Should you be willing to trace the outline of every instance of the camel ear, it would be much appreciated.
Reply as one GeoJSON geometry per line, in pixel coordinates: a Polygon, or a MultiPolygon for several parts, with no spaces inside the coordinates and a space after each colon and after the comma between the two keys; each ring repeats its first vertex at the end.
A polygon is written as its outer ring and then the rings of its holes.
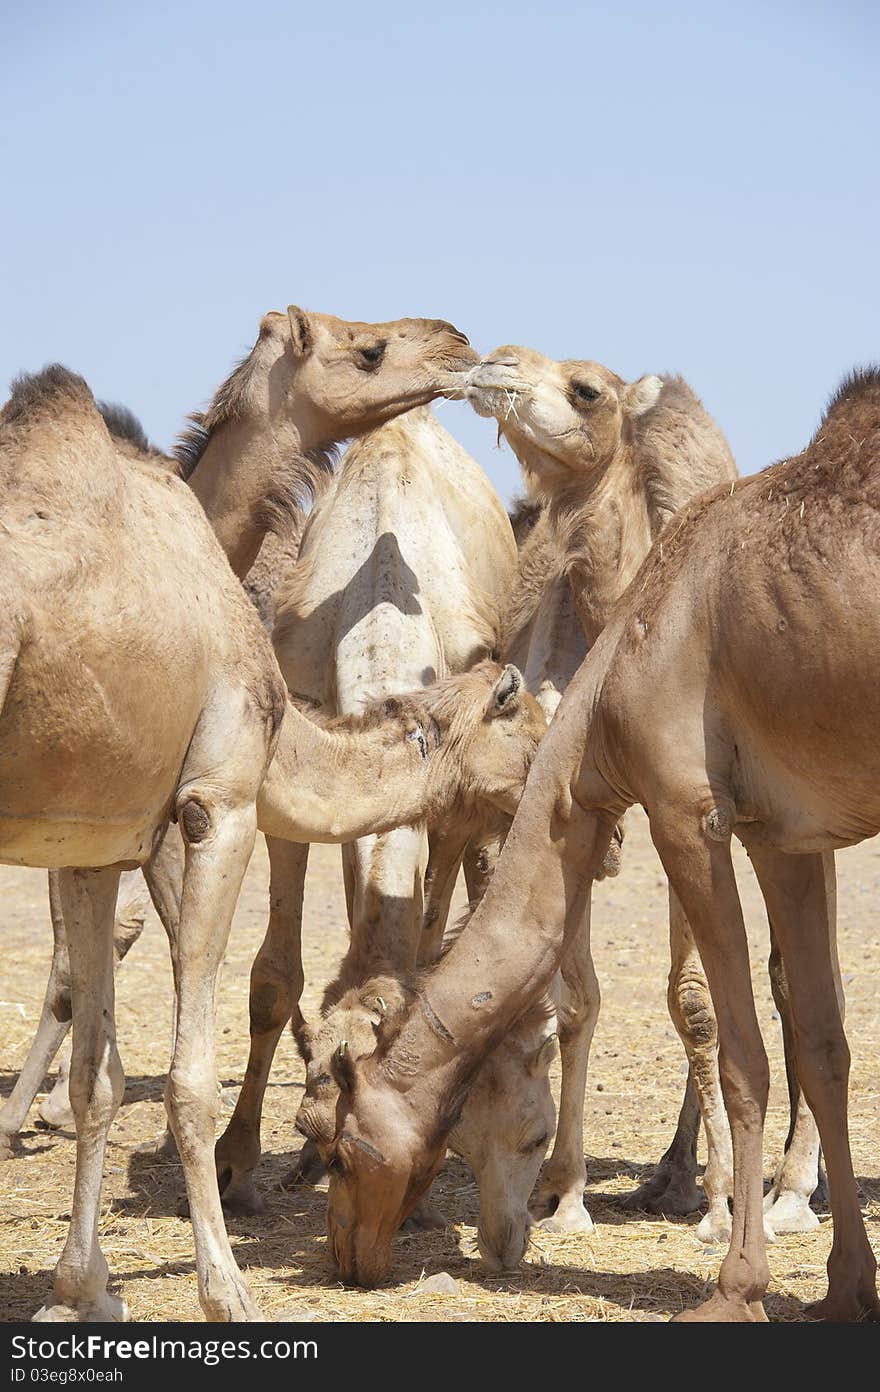
{"type": "Polygon", "coordinates": [[[659,377],[652,375],[646,375],[626,387],[623,396],[624,409],[634,418],[644,414],[657,404],[664,383],[659,377]]]}
{"type": "Polygon", "coordinates": [[[303,1061],[307,1065],[313,1061],[313,1037],[311,1029],[303,1019],[297,1024],[293,1024],[292,1031],[298,1050],[303,1061]]]}
{"type": "Polygon", "coordinates": [[[547,1071],[558,1053],[558,1035],[554,1033],[543,1040],[541,1044],[529,1062],[529,1071],[534,1075],[547,1071]]]}
{"type": "Polygon", "coordinates": [[[293,353],[298,357],[306,357],[312,350],[312,333],[308,313],[295,305],[289,305],[287,311],[291,334],[291,345],[293,353]]]}
{"type": "Polygon", "coordinates": [[[346,1041],[342,1041],[331,1057],[330,1066],[331,1073],[340,1090],[348,1096],[352,1096],[355,1092],[356,1076],[354,1061],[346,1041]]]}
{"type": "Polygon", "coordinates": [[[519,703],[519,698],[523,685],[523,679],[518,669],[511,664],[507,664],[495,685],[490,700],[490,715],[495,715],[512,713],[517,707],[519,703]]]}

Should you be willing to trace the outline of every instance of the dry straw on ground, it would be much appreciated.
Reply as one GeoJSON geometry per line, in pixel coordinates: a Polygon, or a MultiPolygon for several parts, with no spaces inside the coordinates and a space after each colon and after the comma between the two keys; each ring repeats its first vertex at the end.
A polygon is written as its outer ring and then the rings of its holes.
{"type": "MultiPolygon", "coordinates": [[[[585,1103],[590,1206],[597,1227],[591,1235],[565,1238],[538,1231],[521,1270],[501,1279],[484,1276],[474,1250],[477,1192],[465,1165],[450,1159],[434,1194],[450,1225],[444,1231],[400,1236],[392,1286],[372,1292],[345,1289],[334,1277],[325,1252],[325,1194],[307,1188],[286,1193],[279,1185],[301,1143],[292,1126],[304,1074],[289,1037],[282,1041],[267,1098],[260,1179],[267,1205],[260,1217],[229,1220],[234,1249],[267,1318],[388,1321],[524,1321],[663,1320],[701,1298],[716,1274],[722,1252],[703,1247],[694,1237],[695,1219],[638,1219],[616,1204],[660,1155],[674,1127],[683,1081],[683,1055],[665,1010],[665,889],[641,814],[630,816],[622,875],[597,887],[594,917],[597,965],[604,996],[585,1103]],[[428,1277],[447,1272],[459,1288],[453,1295],[423,1289],[428,1277]]],[[[152,922],[122,970],[119,985],[119,1036],[129,1083],[107,1154],[102,1240],[114,1281],[136,1320],[199,1319],[190,1225],[177,1214],[183,1187],[178,1166],[134,1153],[134,1146],[160,1133],[170,1025],[170,976],[163,934],[152,922]]],[[[880,1250],[880,923],[876,916],[880,878],[880,842],[871,842],[840,854],[840,937],[853,1061],[851,1107],[853,1149],[871,1240],[880,1250]]],[[[63,1241],[72,1193],[72,1138],[37,1129],[31,1120],[19,1156],[0,1165],[0,1320],[27,1319],[45,1298],[63,1241]]],[[[5,921],[0,980],[0,1086],[8,1093],[35,1025],[51,951],[43,874],[0,867],[5,921]]],[[[267,861],[260,842],[235,919],[219,1000],[217,1054],[227,1102],[234,1096],[246,1059],[248,969],[265,921],[267,861]]],[[[345,919],[337,850],[317,846],[309,870],[305,926],[306,1010],[312,1012],[344,946],[345,919]]],[[[766,1306],[774,1319],[798,1319],[804,1303],[822,1294],[831,1222],[824,1216],[817,1233],[780,1238],[769,1252],[773,1282],[766,1306]]],[[[766,1169],[781,1147],[787,1121],[781,1042],[765,969],[767,930],[750,871],[740,856],[756,995],[773,1073],[766,1169]]]]}

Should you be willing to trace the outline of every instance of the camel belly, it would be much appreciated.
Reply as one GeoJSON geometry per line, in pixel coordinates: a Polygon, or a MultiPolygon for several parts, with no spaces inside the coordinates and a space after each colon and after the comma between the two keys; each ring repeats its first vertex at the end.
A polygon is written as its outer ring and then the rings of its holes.
{"type": "Polygon", "coordinates": [[[125,862],[143,863],[152,851],[159,825],[155,817],[112,820],[79,819],[69,816],[63,819],[51,815],[16,818],[0,810],[0,863],[38,868],[93,868],[125,862]]]}

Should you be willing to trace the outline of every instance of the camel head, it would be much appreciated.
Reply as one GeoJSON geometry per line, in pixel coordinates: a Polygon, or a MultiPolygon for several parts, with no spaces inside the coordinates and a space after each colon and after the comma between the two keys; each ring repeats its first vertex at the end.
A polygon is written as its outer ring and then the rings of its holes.
{"type": "Polygon", "coordinates": [[[479,415],[493,417],[539,493],[550,492],[598,475],[606,469],[631,432],[632,422],[656,405],[663,384],[659,377],[645,376],[629,384],[601,364],[590,361],[555,361],[533,350],[516,346],[507,346],[494,350],[469,373],[464,394],[479,415]]]}
{"type": "Polygon", "coordinates": [[[516,811],[534,755],[548,725],[542,709],[527,690],[519,669],[509,664],[503,668],[488,659],[464,673],[425,689],[424,698],[429,720],[438,732],[440,747],[446,749],[438,811],[439,815],[491,810],[511,815],[516,811]]]}
{"type": "Polygon", "coordinates": [[[449,1147],[469,1163],[479,1186],[480,1206],[477,1242],[485,1266],[494,1273],[515,1268],[526,1252],[531,1226],[528,1205],[555,1126],[555,1110],[548,1072],[558,1050],[553,1004],[543,1000],[488,1056],[471,1087],[460,1118],[449,1137],[449,1147]]]}
{"type": "Polygon", "coordinates": [[[460,396],[465,376],[478,359],[464,335],[444,320],[405,319],[383,323],[358,323],[289,306],[286,314],[271,312],[263,318],[256,352],[264,342],[274,362],[268,378],[270,414],[289,412],[305,449],[320,448],[359,435],[416,406],[424,405],[444,394],[460,396]]]}

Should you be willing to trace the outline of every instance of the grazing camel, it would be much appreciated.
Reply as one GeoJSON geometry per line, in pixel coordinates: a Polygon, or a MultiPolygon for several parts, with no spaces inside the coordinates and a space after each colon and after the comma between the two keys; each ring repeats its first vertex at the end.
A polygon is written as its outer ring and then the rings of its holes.
{"type": "MultiPolygon", "coordinates": [[[[271,570],[289,557],[303,522],[303,504],[326,484],[334,446],[345,438],[365,433],[390,417],[424,403],[447,390],[457,393],[461,373],[477,359],[461,332],[442,321],[410,319],[381,324],[353,323],[289,306],[286,316],[272,311],[263,317],[256,345],[215,394],[206,413],[193,415],[172,462],[150,443],[136,418],[124,407],[105,405],[100,408],[123,461],[176,469],[200,499],[238,575],[250,574],[250,591],[266,622],[274,616],[271,570]]],[[[53,915],[55,954],[39,1027],[16,1088],[0,1113],[0,1156],[12,1154],[12,1142],[69,1027],[69,982],[62,922],[53,915]]],[[[178,912],[181,868],[175,841],[168,840],[145,869],[154,902],[171,936],[178,912]]],[[[64,1067],[55,1094],[40,1110],[54,1125],[69,1121],[64,1067]]],[[[138,898],[120,926],[118,945],[127,951],[137,936],[132,927],[143,920],[143,902],[138,898]]]]}
{"type": "MultiPolygon", "coordinates": [[[[688,499],[709,486],[735,478],[735,465],[723,433],[682,378],[647,376],[629,384],[600,364],[587,361],[557,362],[527,348],[506,346],[491,352],[469,376],[465,394],[478,414],[494,417],[520,462],[532,499],[541,504],[521,545],[518,580],[508,618],[505,657],[518,663],[550,719],[588,646],[595,643],[613,607],[666,522],[688,499]]],[[[709,1151],[704,1183],[709,1206],[698,1233],[707,1242],[729,1234],[728,1197],[732,1180],[729,1135],[720,1095],[711,1000],[690,930],[677,900],[671,895],[669,1009],[690,1061],[689,1083],[676,1136],[651,1181],[628,1199],[629,1206],[667,1213],[688,1213],[700,1203],[696,1183],[696,1138],[702,1106],[709,1151]]],[[[570,942],[562,966],[559,1030],[563,1064],[557,1137],[532,1205],[546,1227],[558,1232],[588,1231],[593,1224],[582,1200],[585,1183],[583,1112],[589,1052],[601,1000],[590,947],[589,920],[570,942]]],[[[612,842],[610,871],[617,872],[619,847],[612,842]]]]}
{"type": "MultiPolygon", "coordinates": [[[[302,709],[319,720],[360,712],[366,703],[464,672],[499,648],[501,616],[515,565],[515,547],[506,514],[484,472],[425,407],[385,424],[351,446],[308,521],[297,562],[278,588],[273,645],[288,689],[302,709]]],[[[269,926],[251,972],[250,1051],[243,1087],[217,1156],[225,1207],[250,1212],[263,1206],[251,1176],[260,1154],[260,1121],[265,1088],[278,1041],[292,1013],[296,1035],[300,1030],[302,904],[309,846],[269,842],[271,890],[269,926]]],[[[366,980],[381,962],[404,973],[415,966],[421,935],[425,826],[416,824],[342,848],[351,935],[343,973],[353,983],[366,980]]],[[[491,805],[477,788],[465,789],[449,821],[457,827],[482,817],[491,805]]],[[[514,713],[523,703],[516,689],[497,694],[494,705],[507,713],[506,730],[515,730],[514,713]]],[[[306,1149],[290,1179],[314,1173],[314,1148],[306,1149]]]]}
{"type": "Polygon", "coordinates": [[[769,1280],[763,1224],[762,1135],[770,1075],[752,996],[747,942],[730,852],[732,833],[746,845],[772,920],[790,991],[798,1075],[821,1134],[834,1226],[826,1295],[808,1313],[830,1320],[880,1319],[874,1259],[859,1208],[847,1129],[848,1049],[835,987],[833,850],[880,832],[876,665],[880,656],[880,368],[855,373],[840,386],[806,450],[756,476],[711,491],[687,505],[655,545],[568,690],[538,754],[492,884],[469,926],[427,981],[389,1048],[358,1064],[336,1056],[333,1066],[345,1095],[329,1156],[329,1240],[343,1276],[372,1284],[389,1271],[393,1232],[434,1175],[470,1082],[484,1057],[552,977],[567,942],[578,929],[616,819],[636,801],[646,808],[655,845],[696,936],[717,1012],[722,1087],[734,1139],[733,1233],[715,1293],[685,1319],[745,1322],[766,1320],[762,1299],[769,1280]]]}
{"type": "MultiPolygon", "coordinates": [[[[555,1121],[555,1109],[548,1071],[557,1053],[557,992],[552,988],[532,1004],[482,1062],[448,1142],[450,1148],[469,1163],[478,1185],[480,1199],[477,1244],[486,1268],[496,1273],[516,1266],[521,1260],[529,1229],[528,1205],[555,1121]]],[[[297,1129],[320,1151],[334,1141],[339,1088],[334,1075],[334,1055],[341,1051],[355,1061],[389,1044],[417,995],[418,979],[392,964],[381,974],[353,984],[343,970],[325,992],[320,1022],[314,1027],[304,1023],[297,1029],[297,1043],[307,1068],[305,1091],[296,1118],[297,1129]]],[[[446,931],[441,952],[447,952],[464,928],[469,912],[446,931]]]]}

